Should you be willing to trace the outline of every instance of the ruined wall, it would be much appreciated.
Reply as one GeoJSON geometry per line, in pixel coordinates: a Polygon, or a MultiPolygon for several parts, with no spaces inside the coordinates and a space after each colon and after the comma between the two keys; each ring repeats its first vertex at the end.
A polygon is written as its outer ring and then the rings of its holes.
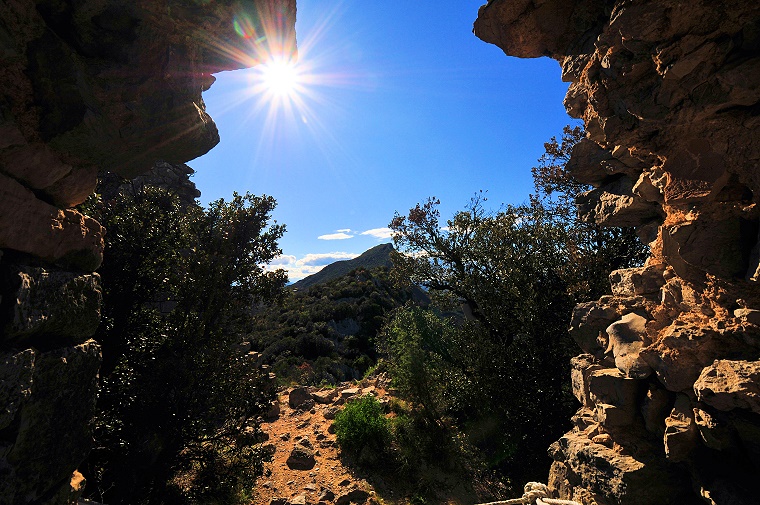
{"type": "Polygon", "coordinates": [[[752,1],[602,0],[493,0],[481,8],[474,30],[477,36],[502,48],[507,54],[522,57],[550,56],[560,62],[563,80],[571,83],[565,102],[569,114],[584,121],[588,137],[575,148],[569,167],[576,178],[597,188],[578,199],[579,212],[587,218],[608,226],[635,226],[653,251],[645,267],[612,273],[612,296],[576,307],[570,331],[584,353],[573,360],[572,387],[582,406],[573,420],[574,428],[550,448],[553,463],[549,482],[558,496],[592,504],[758,503],[760,499],[760,359],[760,208],[760,4],[752,1]]]}
{"type": "Polygon", "coordinates": [[[213,72],[252,66],[272,52],[295,52],[295,0],[163,0],[11,0],[0,2],[0,248],[0,406],[0,503],[72,503],[84,482],[76,469],[89,450],[91,438],[87,425],[94,406],[100,352],[98,344],[89,338],[98,326],[101,297],[99,276],[93,272],[103,260],[103,227],[72,208],[93,192],[100,169],[131,177],[150,169],[157,162],[181,164],[210,150],[219,140],[216,127],[206,112],[201,93],[214,82],[213,72]]]}

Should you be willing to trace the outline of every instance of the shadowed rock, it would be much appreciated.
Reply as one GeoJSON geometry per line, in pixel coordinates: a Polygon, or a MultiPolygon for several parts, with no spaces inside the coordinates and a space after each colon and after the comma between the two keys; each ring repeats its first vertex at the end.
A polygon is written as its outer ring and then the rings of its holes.
{"type": "Polygon", "coordinates": [[[300,444],[295,445],[286,462],[289,468],[297,470],[309,470],[313,468],[316,463],[313,450],[300,444]]]}

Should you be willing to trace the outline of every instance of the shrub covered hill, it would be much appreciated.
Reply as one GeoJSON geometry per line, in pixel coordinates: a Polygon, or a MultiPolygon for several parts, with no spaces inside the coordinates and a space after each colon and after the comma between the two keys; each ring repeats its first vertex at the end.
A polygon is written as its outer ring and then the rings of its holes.
{"type": "Polygon", "coordinates": [[[427,295],[418,287],[399,289],[389,280],[391,243],[372,248],[353,260],[338,262],[327,266],[320,272],[293,285],[281,302],[261,309],[254,317],[254,328],[249,338],[252,348],[261,353],[260,360],[271,367],[281,381],[302,384],[334,383],[359,378],[377,361],[377,337],[390,311],[407,303],[426,305],[428,301],[427,295]]]}
{"type": "Polygon", "coordinates": [[[392,265],[390,254],[394,249],[392,244],[386,243],[373,247],[366,251],[356,258],[349,260],[338,261],[325,266],[322,270],[299,281],[293,284],[292,288],[302,290],[315,285],[325,283],[329,281],[346,275],[353,270],[360,268],[371,270],[380,267],[390,268],[392,265]]]}

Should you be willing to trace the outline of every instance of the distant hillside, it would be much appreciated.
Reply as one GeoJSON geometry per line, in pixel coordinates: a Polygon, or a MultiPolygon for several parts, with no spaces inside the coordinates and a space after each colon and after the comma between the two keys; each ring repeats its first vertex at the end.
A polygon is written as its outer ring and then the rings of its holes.
{"type": "Polygon", "coordinates": [[[387,243],[373,247],[354,259],[339,261],[325,266],[322,270],[295,283],[291,287],[296,289],[303,290],[311,286],[322,284],[331,280],[341,277],[358,268],[363,268],[369,270],[379,267],[385,267],[389,268],[392,266],[390,254],[394,249],[392,244],[387,243]]]}
{"type": "MultiPolygon", "coordinates": [[[[299,290],[290,290],[280,302],[264,308],[253,317],[249,340],[254,351],[260,352],[262,362],[271,366],[273,371],[281,381],[305,384],[335,383],[362,377],[365,371],[377,361],[378,334],[391,311],[408,303],[425,305],[430,302],[425,293],[417,287],[399,288],[390,281],[388,268],[381,266],[370,270],[361,267],[353,269],[346,275],[299,290]]],[[[382,246],[379,251],[388,250],[391,246],[382,246]]]]}

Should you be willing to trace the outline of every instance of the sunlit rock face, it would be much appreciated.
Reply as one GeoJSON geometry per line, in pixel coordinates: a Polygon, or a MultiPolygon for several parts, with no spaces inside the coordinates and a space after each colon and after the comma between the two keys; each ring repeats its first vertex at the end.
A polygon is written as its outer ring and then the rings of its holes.
{"type": "MultiPolygon", "coordinates": [[[[209,150],[220,141],[216,126],[206,112],[201,93],[214,83],[212,73],[255,65],[272,53],[295,53],[295,0],[146,0],[12,1],[0,2],[0,260],[0,406],[0,503],[73,503],[83,486],[81,475],[74,470],[90,450],[87,422],[93,410],[100,347],[89,338],[99,323],[100,278],[91,272],[102,262],[104,229],[94,220],[72,209],[94,191],[98,171],[107,171],[131,178],[154,167],[177,167],[209,150]]],[[[167,168],[164,179],[175,174],[167,168]]]]}
{"type": "Polygon", "coordinates": [[[589,137],[576,147],[569,167],[577,178],[597,188],[578,199],[579,212],[586,218],[608,226],[635,226],[652,251],[646,267],[612,273],[612,295],[576,308],[570,332],[586,354],[573,363],[573,389],[583,406],[573,420],[575,427],[551,448],[553,464],[549,481],[559,496],[591,504],[676,503],[757,504],[760,488],[760,416],[757,411],[757,371],[760,361],[760,208],[760,3],[743,1],[563,1],[494,0],[481,8],[474,29],[477,36],[502,48],[509,55],[521,57],[551,56],[561,64],[563,80],[571,84],[564,103],[570,115],[583,120],[589,137]]]}

